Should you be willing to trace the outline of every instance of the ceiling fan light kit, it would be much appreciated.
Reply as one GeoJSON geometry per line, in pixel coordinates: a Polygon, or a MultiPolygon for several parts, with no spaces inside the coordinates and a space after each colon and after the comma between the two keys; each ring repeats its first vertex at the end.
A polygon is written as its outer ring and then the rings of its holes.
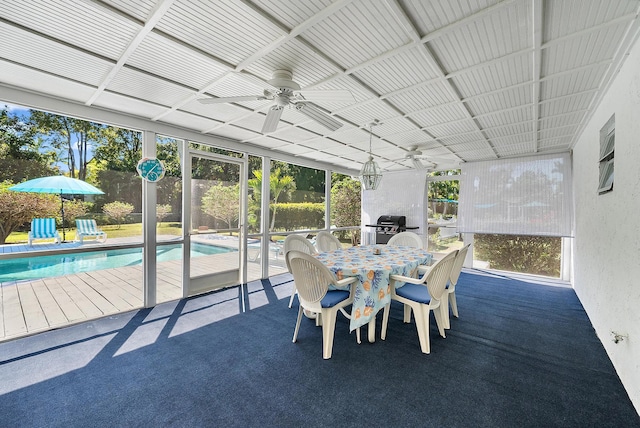
{"type": "Polygon", "coordinates": [[[363,186],[365,190],[376,190],[381,180],[382,176],[381,169],[373,159],[371,146],[372,142],[372,127],[379,123],[375,121],[369,125],[369,156],[368,160],[364,164],[360,172],[360,179],[363,186]]]}

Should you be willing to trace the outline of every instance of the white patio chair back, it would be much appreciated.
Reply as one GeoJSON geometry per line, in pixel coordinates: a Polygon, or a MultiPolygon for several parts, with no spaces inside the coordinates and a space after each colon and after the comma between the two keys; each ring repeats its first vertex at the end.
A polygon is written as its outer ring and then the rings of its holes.
{"type": "Polygon", "coordinates": [[[320,231],[316,236],[316,245],[319,252],[326,252],[331,251],[342,248],[341,242],[332,233],[325,231],[320,231]]]}
{"type": "MultiPolygon", "coordinates": [[[[291,268],[290,268],[288,259],[286,255],[289,251],[294,250],[303,252],[307,254],[315,254],[316,250],[312,243],[305,237],[295,234],[291,234],[286,237],[284,243],[284,248],[285,260],[288,270],[291,274],[291,268]]],[[[289,308],[291,308],[293,303],[294,298],[296,294],[296,291],[295,278],[292,292],[289,303],[289,308]]]]}
{"type": "Polygon", "coordinates": [[[107,237],[106,233],[98,228],[95,219],[76,219],[76,240],[83,242],[84,238],[89,237],[95,237],[98,242],[105,242],[107,237]]]}
{"type": "MultiPolygon", "coordinates": [[[[292,342],[296,342],[304,309],[321,315],[323,338],[323,359],[331,359],[337,312],[341,311],[348,319],[350,315],[343,308],[353,303],[353,286],[349,291],[343,290],[329,290],[330,285],[344,288],[356,281],[356,277],[351,277],[338,281],[335,275],[321,262],[311,255],[301,251],[291,250],[285,256],[297,287],[300,304],[292,342]]],[[[358,328],[357,333],[357,340],[360,341],[358,328]]]]}
{"type": "Polygon", "coordinates": [[[54,218],[33,218],[31,224],[31,229],[28,235],[28,245],[31,246],[34,239],[55,239],[55,243],[60,243],[61,239],[56,227],[56,223],[54,218]]]}
{"type": "Polygon", "coordinates": [[[455,259],[451,272],[448,287],[447,285],[446,292],[447,296],[442,299],[442,310],[445,327],[445,329],[450,329],[449,306],[451,307],[451,311],[456,318],[459,316],[458,311],[455,291],[461,272],[466,257],[471,244],[468,244],[459,250],[455,259]]]}
{"type": "Polygon", "coordinates": [[[422,238],[417,234],[412,232],[404,231],[406,232],[401,232],[394,235],[388,241],[387,245],[408,246],[418,248],[424,248],[424,244],[422,238]]]}
{"type": "MultiPolygon", "coordinates": [[[[430,354],[429,324],[430,312],[433,311],[440,335],[446,337],[440,306],[442,299],[446,298],[445,291],[457,253],[457,251],[453,251],[440,260],[421,278],[415,278],[398,275],[391,275],[391,299],[404,304],[404,323],[410,323],[412,311],[414,315],[422,353],[430,354]],[[396,283],[406,283],[401,287],[396,289],[396,283]]],[[[389,304],[384,308],[382,331],[382,339],[386,338],[386,334],[389,315],[389,304]]]]}

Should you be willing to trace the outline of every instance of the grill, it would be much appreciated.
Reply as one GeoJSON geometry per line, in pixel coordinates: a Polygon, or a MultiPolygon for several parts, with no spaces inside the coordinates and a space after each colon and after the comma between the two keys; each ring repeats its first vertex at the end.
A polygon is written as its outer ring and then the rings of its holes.
{"type": "Polygon", "coordinates": [[[418,227],[406,227],[406,216],[381,215],[378,219],[376,224],[370,225],[365,225],[368,227],[376,227],[376,244],[387,244],[390,238],[395,234],[406,231],[408,229],[418,229],[418,227]]]}

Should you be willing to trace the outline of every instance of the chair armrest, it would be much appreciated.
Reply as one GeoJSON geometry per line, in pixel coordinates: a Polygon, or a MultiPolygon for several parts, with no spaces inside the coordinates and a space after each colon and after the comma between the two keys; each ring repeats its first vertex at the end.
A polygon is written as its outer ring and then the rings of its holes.
{"type": "Polygon", "coordinates": [[[352,283],[356,281],[357,281],[357,277],[348,277],[346,278],[342,278],[344,279],[335,282],[335,285],[338,286],[344,286],[352,283]]]}
{"type": "Polygon", "coordinates": [[[424,273],[428,273],[433,267],[433,265],[429,266],[430,265],[419,265],[417,268],[419,272],[424,273]]]}
{"type": "Polygon", "coordinates": [[[393,274],[389,277],[395,281],[402,282],[416,284],[424,284],[424,280],[426,277],[426,275],[420,278],[414,278],[401,275],[393,274]]]}

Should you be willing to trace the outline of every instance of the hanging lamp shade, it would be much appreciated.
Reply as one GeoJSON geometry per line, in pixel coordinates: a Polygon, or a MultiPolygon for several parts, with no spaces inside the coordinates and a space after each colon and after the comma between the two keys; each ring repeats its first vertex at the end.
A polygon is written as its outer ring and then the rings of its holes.
{"type": "Polygon", "coordinates": [[[382,176],[381,169],[373,159],[371,151],[371,144],[372,134],[371,127],[379,123],[376,121],[370,124],[369,153],[369,159],[364,163],[360,173],[360,179],[363,186],[365,190],[376,190],[381,180],[382,176]]]}
{"type": "Polygon", "coordinates": [[[368,160],[363,166],[360,172],[360,179],[363,185],[365,190],[376,190],[381,180],[382,176],[380,168],[370,155],[368,160]]]}

